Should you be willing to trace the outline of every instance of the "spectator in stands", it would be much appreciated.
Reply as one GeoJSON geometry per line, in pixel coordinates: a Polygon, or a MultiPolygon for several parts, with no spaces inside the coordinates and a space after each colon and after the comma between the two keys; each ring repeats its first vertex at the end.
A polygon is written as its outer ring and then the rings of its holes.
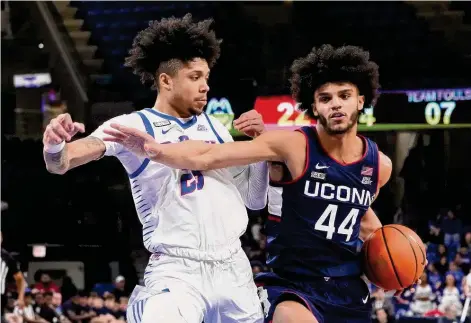
{"type": "Polygon", "coordinates": [[[115,279],[114,285],[115,287],[112,293],[114,295],[115,299],[120,299],[120,297],[125,296],[129,296],[129,294],[126,290],[126,282],[124,276],[118,275],[115,279]]]}
{"type": "Polygon", "coordinates": [[[19,316],[22,317],[24,323],[46,323],[47,321],[36,313],[33,307],[33,298],[31,292],[26,292],[24,298],[24,307],[22,308],[16,306],[13,313],[19,316]]]}
{"type": "Polygon", "coordinates": [[[434,264],[430,263],[427,268],[428,274],[428,281],[433,290],[434,291],[438,290],[441,288],[442,284],[442,277],[436,268],[434,264]]]}
{"type": "Polygon", "coordinates": [[[461,247],[458,254],[460,259],[460,263],[459,265],[463,272],[466,273],[468,272],[471,267],[471,259],[467,247],[461,247]]]}
{"type": "Polygon", "coordinates": [[[45,303],[44,298],[43,293],[42,293],[35,289],[33,289],[32,292],[33,297],[34,301],[33,308],[35,312],[38,316],[41,310],[41,306],[45,303]]]}
{"type": "Polygon", "coordinates": [[[53,292],[52,303],[52,304],[57,314],[61,316],[63,315],[62,308],[62,294],[60,293],[55,292],[54,294],[53,292]]]}
{"type": "Polygon", "coordinates": [[[448,261],[447,257],[443,256],[441,256],[439,262],[438,261],[435,265],[435,267],[440,274],[441,275],[444,277],[449,268],[448,261]]]}
{"type": "MultiPolygon", "coordinates": [[[[52,303],[53,296],[53,292],[49,291],[47,291],[43,293],[44,298],[44,302],[40,307],[39,316],[46,320],[47,322],[54,323],[62,322],[60,315],[57,314],[54,307],[52,303]]],[[[69,322],[68,319],[67,322],[69,322]]],[[[64,322],[65,323],[65,319],[64,322]]]]}
{"type": "Polygon", "coordinates": [[[466,232],[464,236],[464,238],[461,244],[462,247],[466,247],[469,250],[471,250],[471,232],[466,232]]]}
{"type": "Polygon", "coordinates": [[[91,297],[88,299],[92,299],[92,303],[91,306],[92,310],[96,312],[98,314],[103,314],[103,312],[104,302],[102,298],[98,297],[91,297]]]}
{"type": "Polygon", "coordinates": [[[372,306],[374,313],[376,313],[375,311],[382,309],[387,312],[387,316],[393,316],[394,314],[394,305],[393,305],[390,297],[386,297],[385,293],[382,289],[378,288],[375,292],[373,292],[371,296],[372,298],[372,306]]]}
{"type": "Polygon", "coordinates": [[[106,297],[105,300],[104,304],[106,312],[107,313],[113,316],[114,318],[119,319],[123,319],[122,316],[122,315],[119,310],[119,304],[117,303],[115,298],[114,295],[110,295],[106,297]]]}
{"type": "Polygon", "coordinates": [[[42,273],[40,277],[40,281],[34,285],[34,288],[41,292],[41,293],[50,292],[58,292],[60,291],[58,286],[52,281],[50,276],[46,273],[42,273]]]}
{"type": "Polygon", "coordinates": [[[117,318],[121,320],[126,321],[126,313],[129,300],[129,298],[127,297],[121,297],[119,300],[119,304],[117,314],[118,312],[118,314],[117,318]]]}
{"type": "Polygon", "coordinates": [[[449,210],[446,217],[443,220],[441,224],[441,228],[444,234],[444,238],[445,246],[451,250],[456,250],[459,248],[460,238],[460,234],[462,226],[461,220],[455,217],[454,213],[450,210],[449,210]]]}
{"type": "Polygon", "coordinates": [[[445,283],[445,288],[443,289],[439,307],[439,310],[446,313],[446,309],[453,305],[457,312],[461,312],[462,306],[460,297],[460,293],[456,285],[456,281],[453,275],[450,274],[446,276],[445,283]]]}
{"type": "Polygon", "coordinates": [[[435,297],[432,288],[428,282],[426,273],[423,273],[421,277],[421,283],[416,286],[415,292],[413,297],[413,301],[410,307],[412,312],[417,315],[422,316],[426,313],[430,311],[435,307],[433,301],[435,297]]]}
{"type": "Polygon", "coordinates": [[[107,323],[115,323],[124,322],[126,317],[127,297],[121,297],[121,301],[124,305],[124,309],[121,304],[117,304],[113,294],[108,294],[104,302],[102,298],[98,297],[93,298],[92,308],[96,312],[98,316],[93,321],[96,323],[106,322],[107,323]]]}
{"type": "Polygon", "coordinates": [[[446,246],[443,244],[439,244],[438,249],[438,256],[439,258],[443,257],[447,257],[448,260],[448,252],[446,246]]]}
{"type": "Polygon", "coordinates": [[[441,230],[439,226],[436,222],[437,221],[430,221],[429,224],[429,235],[427,238],[428,241],[438,244],[443,242],[443,235],[441,230]]]}
{"type": "Polygon", "coordinates": [[[81,291],[75,295],[68,301],[63,304],[63,310],[67,318],[73,323],[88,323],[93,318],[97,316],[97,313],[90,308],[89,308],[87,304],[88,300],[87,293],[81,291]]]}
{"type": "Polygon", "coordinates": [[[74,284],[70,276],[66,275],[62,277],[62,283],[61,290],[62,298],[64,302],[70,300],[73,296],[77,295],[78,291],[77,287],[74,284]]]}
{"type": "Polygon", "coordinates": [[[449,269],[447,273],[446,272],[446,276],[451,275],[453,276],[456,282],[456,286],[461,286],[461,282],[464,276],[464,274],[462,270],[458,267],[456,263],[452,261],[449,265],[449,269]]]}
{"type": "Polygon", "coordinates": [[[439,317],[438,323],[455,323],[459,322],[457,320],[458,311],[457,308],[453,305],[449,305],[444,308],[445,314],[445,316],[440,318],[439,317]]]}

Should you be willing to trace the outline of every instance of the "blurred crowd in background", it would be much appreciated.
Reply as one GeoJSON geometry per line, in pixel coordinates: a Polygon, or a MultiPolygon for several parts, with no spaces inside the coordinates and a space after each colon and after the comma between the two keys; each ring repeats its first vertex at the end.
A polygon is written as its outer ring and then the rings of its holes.
{"type": "Polygon", "coordinates": [[[78,290],[69,277],[64,275],[60,288],[47,273],[38,273],[34,276],[40,276],[39,281],[26,289],[23,304],[18,304],[18,294],[14,286],[8,284],[5,295],[7,299],[4,310],[5,314],[4,318],[7,323],[43,323],[47,322],[56,323],[78,323],[99,322],[116,323],[126,321],[126,312],[130,291],[123,276],[116,277],[113,284],[98,284],[90,291],[78,290]]]}

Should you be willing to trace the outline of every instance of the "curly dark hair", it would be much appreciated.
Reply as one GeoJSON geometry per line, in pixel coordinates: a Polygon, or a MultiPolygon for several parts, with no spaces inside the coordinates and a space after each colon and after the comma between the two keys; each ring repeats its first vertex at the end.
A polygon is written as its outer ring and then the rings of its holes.
{"type": "Polygon", "coordinates": [[[214,20],[209,19],[198,22],[193,22],[191,14],[187,14],[182,18],[164,18],[159,21],[150,21],[147,28],[139,32],[134,39],[132,47],[129,52],[129,56],[125,58],[125,66],[133,69],[133,73],[139,76],[142,83],[156,89],[156,77],[159,72],[176,72],[176,66],[181,66],[174,61],[181,62],[188,62],[195,58],[201,58],[206,60],[210,68],[214,66],[220,55],[220,44],[222,40],[216,38],[215,32],[210,28],[214,20]]]}
{"type": "Polygon", "coordinates": [[[313,113],[312,105],[314,102],[314,93],[318,88],[327,83],[349,82],[357,86],[359,93],[365,97],[365,101],[364,106],[367,107],[375,104],[379,95],[378,90],[380,88],[379,79],[378,65],[370,60],[370,56],[368,52],[359,47],[353,46],[344,46],[336,48],[330,45],[323,45],[319,48],[314,47],[306,57],[296,59],[291,66],[292,77],[290,78],[291,90],[294,99],[300,103],[299,109],[303,111],[306,110],[309,117],[316,118],[313,113]]]}

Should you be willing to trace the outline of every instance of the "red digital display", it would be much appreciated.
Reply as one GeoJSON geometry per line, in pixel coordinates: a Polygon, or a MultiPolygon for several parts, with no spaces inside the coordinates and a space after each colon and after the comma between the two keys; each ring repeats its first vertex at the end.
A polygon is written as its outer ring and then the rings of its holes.
{"type": "Polygon", "coordinates": [[[254,109],[259,112],[262,116],[267,129],[274,129],[278,128],[289,129],[295,129],[303,126],[316,124],[316,120],[310,120],[305,114],[305,113],[298,110],[299,104],[294,101],[289,95],[283,95],[281,96],[260,96],[256,99],[254,109]]]}

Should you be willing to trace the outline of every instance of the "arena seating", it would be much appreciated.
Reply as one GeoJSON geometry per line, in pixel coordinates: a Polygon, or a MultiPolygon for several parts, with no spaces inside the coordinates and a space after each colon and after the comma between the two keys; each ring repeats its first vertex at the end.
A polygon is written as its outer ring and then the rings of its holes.
{"type": "MultiPolygon", "coordinates": [[[[365,46],[379,64],[382,77],[383,87],[412,87],[439,86],[443,84],[461,83],[460,74],[465,77],[462,59],[447,44],[437,33],[431,33],[428,24],[417,17],[415,7],[403,2],[365,3],[361,5],[344,2],[340,7],[337,3],[321,2],[295,2],[288,5],[280,3],[275,9],[291,17],[289,23],[279,23],[272,26],[259,26],[257,30],[247,12],[251,12],[252,3],[241,4],[245,9],[238,14],[236,8],[204,2],[103,2],[73,1],[69,4],[78,9],[76,17],[85,20],[82,28],[91,31],[91,42],[98,46],[97,55],[104,59],[104,68],[113,78],[113,82],[131,94],[131,98],[140,99],[149,97],[151,93],[140,85],[138,78],[132,75],[128,69],[123,68],[124,58],[132,44],[132,40],[138,31],[146,27],[149,21],[174,15],[179,16],[191,11],[194,17],[201,18],[227,16],[227,21],[215,25],[219,35],[224,38],[222,59],[218,65],[224,64],[225,79],[243,76],[227,74],[227,66],[236,65],[235,70],[245,70],[244,77],[255,78],[262,88],[266,84],[274,88],[277,84],[287,91],[287,73],[279,73],[282,69],[286,71],[293,59],[304,54],[313,46],[329,43],[335,45],[351,44],[365,46]],[[445,75],[452,69],[456,71],[452,81],[445,75]]],[[[224,81],[224,77],[215,72],[212,76],[224,81]]],[[[259,17],[264,9],[259,10],[259,17]]]]}

